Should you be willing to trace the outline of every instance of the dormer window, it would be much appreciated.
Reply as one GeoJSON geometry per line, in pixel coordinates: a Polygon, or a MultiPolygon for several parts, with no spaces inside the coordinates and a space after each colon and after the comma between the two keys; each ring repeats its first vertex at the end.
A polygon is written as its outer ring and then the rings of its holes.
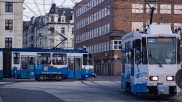
{"type": "Polygon", "coordinates": [[[51,22],[54,22],[54,18],[55,17],[51,16],[51,22]]]}
{"type": "Polygon", "coordinates": [[[61,16],[61,23],[65,23],[65,16],[61,16]]]}
{"type": "Polygon", "coordinates": [[[58,20],[58,22],[61,22],[61,17],[59,15],[58,20]]]}

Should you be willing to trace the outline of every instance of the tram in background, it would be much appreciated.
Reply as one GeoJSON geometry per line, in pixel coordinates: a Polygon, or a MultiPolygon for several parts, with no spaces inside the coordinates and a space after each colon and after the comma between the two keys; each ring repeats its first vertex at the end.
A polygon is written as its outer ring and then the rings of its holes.
{"type": "Polygon", "coordinates": [[[34,49],[28,48],[1,48],[0,51],[0,65],[1,63],[0,70],[0,74],[1,80],[3,76],[6,78],[34,78],[37,80],[48,80],[52,79],[57,80],[68,79],[72,78],[81,79],[91,78],[91,77],[95,76],[94,71],[92,56],[88,51],[81,49],[83,50],[77,49],[42,49],[38,48],[34,49]]]}
{"type": "Polygon", "coordinates": [[[146,31],[146,32],[141,33],[136,31],[133,31],[127,34],[122,37],[122,59],[121,86],[122,90],[130,90],[132,93],[137,94],[142,94],[140,93],[146,94],[148,93],[158,95],[175,95],[179,93],[180,91],[175,82],[175,76],[177,72],[177,71],[181,69],[180,60],[180,33],[176,34],[173,34],[171,30],[170,25],[149,25],[149,26],[146,31]]]}

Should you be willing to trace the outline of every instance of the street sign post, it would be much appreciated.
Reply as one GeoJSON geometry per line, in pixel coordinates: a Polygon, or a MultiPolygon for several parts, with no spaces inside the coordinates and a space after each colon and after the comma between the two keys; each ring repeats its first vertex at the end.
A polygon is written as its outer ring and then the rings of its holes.
{"type": "Polygon", "coordinates": [[[114,59],[114,60],[115,65],[118,61],[117,59],[114,59]]]}

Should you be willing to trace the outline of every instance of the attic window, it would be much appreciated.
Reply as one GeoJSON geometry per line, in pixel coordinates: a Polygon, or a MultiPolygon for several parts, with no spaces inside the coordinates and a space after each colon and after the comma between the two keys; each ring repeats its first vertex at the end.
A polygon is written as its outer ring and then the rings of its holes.
{"type": "Polygon", "coordinates": [[[61,22],[61,17],[59,15],[58,22],[61,22]]]}
{"type": "Polygon", "coordinates": [[[65,16],[61,16],[61,22],[64,23],[65,23],[65,16]]]}
{"type": "Polygon", "coordinates": [[[70,20],[73,20],[73,18],[74,17],[70,16],[70,20]]]}
{"type": "Polygon", "coordinates": [[[55,17],[51,16],[51,22],[54,22],[54,18],[55,17]]]}

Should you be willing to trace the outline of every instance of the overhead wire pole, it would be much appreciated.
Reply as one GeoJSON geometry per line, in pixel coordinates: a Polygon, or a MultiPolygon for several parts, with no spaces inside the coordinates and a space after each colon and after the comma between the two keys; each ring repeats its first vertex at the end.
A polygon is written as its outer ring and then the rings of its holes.
{"type": "Polygon", "coordinates": [[[28,5],[24,4],[35,16],[38,16],[28,5]]]}
{"type": "Polygon", "coordinates": [[[67,0],[64,0],[62,4],[61,3],[61,7],[66,1],[67,0]]]}
{"type": "MultiPolygon", "coordinates": [[[[156,8],[155,7],[151,7],[151,5],[149,3],[150,0],[145,0],[145,1],[149,7],[151,11],[151,12],[150,16],[151,14],[150,20],[150,24],[152,24],[154,12],[156,8]]],[[[157,4],[157,0],[151,0],[151,2],[156,2],[157,4]]]]}
{"type": "Polygon", "coordinates": [[[75,0],[71,0],[75,6],[76,3],[75,0]]]}
{"type": "Polygon", "coordinates": [[[30,18],[32,18],[30,16],[23,14],[23,16],[30,18]]]}
{"type": "Polygon", "coordinates": [[[41,11],[39,7],[39,6],[35,0],[33,0],[40,14],[41,15],[42,15],[41,11]]]}
{"type": "Polygon", "coordinates": [[[52,0],[51,4],[55,3],[54,2],[54,0],[52,0]]]}
{"type": "Polygon", "coordinates": [[[43,6],[44,14],[47,12],[44,10],[46,10],[45,5],[45,0],[43,0],[43,6]]]}

